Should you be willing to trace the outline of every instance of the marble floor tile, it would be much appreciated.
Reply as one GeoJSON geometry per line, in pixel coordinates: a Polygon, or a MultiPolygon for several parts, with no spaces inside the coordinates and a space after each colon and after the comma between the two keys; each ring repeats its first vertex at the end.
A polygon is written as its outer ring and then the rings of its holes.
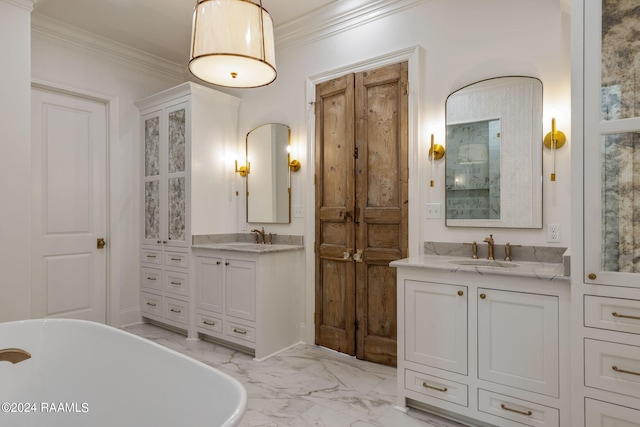
{"type": "Polygon", "coordinates": [[[261,362],[257,362],[247,354],[206,341],[188,340],[182,335],[150,324],[136,324],[123,329],[129,332],[148,339],[200,361],[236,378],[246,387],[249,405],[240,425],[244,427],[343,427],[465,427],[459,424],[423,413],[413,416],[394,409],[396,397],[396,369],[364,361],[324,348],[311,345],[298,345],[261,362]]]}

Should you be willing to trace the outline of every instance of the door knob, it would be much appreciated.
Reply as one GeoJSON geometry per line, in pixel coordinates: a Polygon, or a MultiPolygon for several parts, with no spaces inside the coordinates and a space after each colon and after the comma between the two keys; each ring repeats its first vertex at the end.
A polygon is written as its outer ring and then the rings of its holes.
{"type": "Polygon", "coordinates": [[[354,262],[363,262],[363,251],[359,249],[355,251],[357,252],[353,255],[354,262]]]}
{"type": "Polygon", "coordinates": [[[104,249],[106,242],[104,238],[97,238],[97,249],[104,249]]]}

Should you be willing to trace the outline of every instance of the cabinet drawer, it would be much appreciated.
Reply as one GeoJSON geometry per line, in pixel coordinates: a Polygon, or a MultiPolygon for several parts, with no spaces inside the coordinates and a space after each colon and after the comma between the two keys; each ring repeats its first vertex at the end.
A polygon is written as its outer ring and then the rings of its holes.
{"type": "Polygon", "coordinates": [[[501,418],[511,420],[529,426],[559,426],[559,410],[554,408],[496,393],[480,389],[478,391],[478,411],[486,413],[501,418]]]}
{"type": "Polygon", "coordinates": [[[188,253],[169,251],[165,251],[164,265],[169,266],[175,267],[188,268],[189,264],[188,253]]]}
{"type": "Polygon", "coordinates": [[[223,332],[223,321],[220,319],[200,313],[197,313],[197,326],[204,329],[214,332],[222,334],[223,332]]]}
{"type": "Polygon", "coordinates": [[[466,385],[413,371],[407,369],[405,372],[405,388],[419,393],[428,396],[440,399],[466,407],[468,406],[468,389],[466,385]]]}
{"type": "Polygon", "coordinates": [[[586,339],[585,344],[585,384],[588,386],[640,398],[640,347],[608,342],[586,339]]]}
{"type": "Polygon", "coordinates": [[[189,276],[187,273],[171,271],[164,271],[164,287],[165,291],[179,295],[185,296],[189,296],[189,276]]]}
{"type": "Polygon", "coordinates": [[[161,296],[145,292],[142,292],[141,295],[142,300],[141,309],[142,312],[154,315],[160,317],[162,316],[162,298],[161,296]]]}
{"type": "Polygon", "coordinates": [[[586,327],[597,328],[630,333],[640,334],[640,301],[638,300],[607,297],[601,297],[585,295],[584,305],[585,315],[584,322],[586,327]]]}
{"type": "Polygon", "coordinates": [[[159,291],[163,290],[162,289],[162,270],[156,269],[154,268],[142,267],[142,275],[141,286],[159,291]]]}
{"type": "Polygon", "coordinates": [[[591,399],[585,399],[585,427],[609,427],[613,426],[636,427],[640,427],[640,411],[625,407],[591,399]]]}
{"type": "Polygon", "coordinates": [[[225,335],[235,337],[235,338],[254,343],[255,341],[255,328],[233,323],[231,322],[226,322],[224,326],[225,335]]]}
{"type": "Polygon", "coordinates": [[[148,264],[152,264],[161,265],[163,261],[162,258],[162,250],[142,248],[141,251],[141,262],[148,264]]]}
{"type": "Polygon", "coordinates": [[[188,324],[188,303],[186,302],[165,297],[163,300],[163,317],[166,319],[172,320],[178,323],[184,324],[188,324]]]}

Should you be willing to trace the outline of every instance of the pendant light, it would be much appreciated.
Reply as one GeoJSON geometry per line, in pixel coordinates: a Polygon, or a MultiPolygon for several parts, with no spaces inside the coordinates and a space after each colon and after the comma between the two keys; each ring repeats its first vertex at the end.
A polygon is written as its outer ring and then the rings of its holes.
{"type": "Polygon", "coordinates": [[[258,87],[270,84],[276,77],[273,23],[270,15],[262,5],[262,0],[256,3],[250,0],[198,0],[194,9],[189,69],[192,74],[202,80],[220,86],[244,88],[258,87]]]}

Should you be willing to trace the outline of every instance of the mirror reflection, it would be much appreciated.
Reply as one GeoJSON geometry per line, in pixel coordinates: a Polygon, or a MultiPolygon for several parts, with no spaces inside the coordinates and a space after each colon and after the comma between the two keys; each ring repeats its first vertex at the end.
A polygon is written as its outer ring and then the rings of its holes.
{"type": "Polygon", "coordinates": [[[528,77],[500,77],[477,82],[450,94],[446,101],[447,153],[445,158],[446,182],[446,226],[542,228],[542,84],[539,79],[528,77]]]}
{"type": "Polygon", "coordinates": [[[289,189],[290,175],[288,149],[290,128],[282,124],[270,123],[257,127],[248,133],[246,139],[246,153],[248,169],[246,198],[247,216],[247,223],[290,223],[290,193],[289,189]]]}

